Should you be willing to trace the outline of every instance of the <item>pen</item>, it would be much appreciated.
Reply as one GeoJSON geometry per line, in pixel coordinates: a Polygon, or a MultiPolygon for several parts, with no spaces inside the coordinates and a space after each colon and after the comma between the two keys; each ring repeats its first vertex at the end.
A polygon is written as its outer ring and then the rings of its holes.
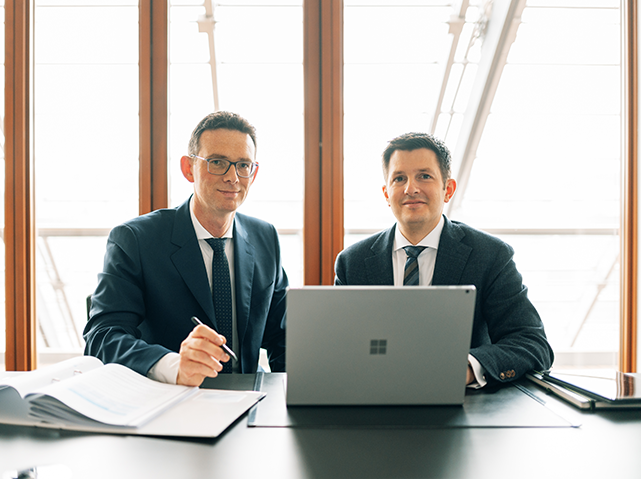
{"type": "MultiPolygon", "coordinates": [[[[231,357],[236,361],[238,361],[236,354],[225,344],[223,344],[222,347],[230,357],[231,357]]],[[[204,323],[196,317],[192,316],[191,318],[192,322],[196,325],[204,325],[204,323]]]]}

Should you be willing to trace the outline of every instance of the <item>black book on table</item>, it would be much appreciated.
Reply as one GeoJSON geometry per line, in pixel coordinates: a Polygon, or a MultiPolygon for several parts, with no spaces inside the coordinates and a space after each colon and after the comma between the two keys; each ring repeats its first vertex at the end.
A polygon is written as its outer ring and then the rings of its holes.
{"type": "Polygon", "coordinates": [[[627,373],[611,370],[574,371],[570,370],[551,370],[540,373],[539,377],[549,383],[561,386],[595,401],[611,405],[637,405],[641,406],[641,373],[627,373]]]}

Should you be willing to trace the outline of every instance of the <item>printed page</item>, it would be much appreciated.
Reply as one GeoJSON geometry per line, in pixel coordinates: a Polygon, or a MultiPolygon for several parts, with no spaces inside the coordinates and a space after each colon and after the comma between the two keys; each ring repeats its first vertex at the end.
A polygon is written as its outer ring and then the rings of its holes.
{"type": "MultiPolygon", "coordinates": [[[[115,364],[108,364],[102,367],[57,383],[36,390],[25,399],[34,404],[30,411],[31,415],[40,419],[48,419],[41,413],[48,410],[52,415],[64,420],[65,407],[52,401],[40,400],[44,395],[54,398],[68,407],[91,419],[107,424],[119,426],[138,427],[177,402],[198,391],[198,388],[166,384],[151,380],[121,365],[115,364]]],[[[72,420],[73,415],[68,415],[70,422],[77,422],[77,418],[72,420]]]]}
{"type": "Polygon", "coordinates": [[[0,380],[0,389],[7,386],[12,387],[19,393],[22,398],[31,392],[44,387],[60,382],[78,375],[103,366],[103,364],[99,359],[89,356],[79,356],[46,367],[23,373],[13,376],[5,377],[0,380]]]}

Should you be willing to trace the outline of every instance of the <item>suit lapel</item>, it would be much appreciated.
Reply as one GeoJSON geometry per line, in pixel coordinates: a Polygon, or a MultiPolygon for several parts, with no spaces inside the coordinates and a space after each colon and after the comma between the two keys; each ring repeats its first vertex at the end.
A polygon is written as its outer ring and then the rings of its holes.
{"type": "Polygon", "coordinates": [[[371,250],[372,255],[364,259],[366,271],[366,279],[370,285],[394,285],[393,272],[392,253],[395,225],[389,229],[381,233],[377,239],[372,245],[371,250]]]}
{"type": "Polygon", "coordinates": [[[445,217],[445,222],[439,244],[432,283],[434,285],[456,285],[460,284],[462,274],[472,249],[472,248],[460,242],[465,235],[462,229],[445,217]]]}
{"type": "Polygon", "coordinates": [[[250,309],[255,260],[254,254],[255,250],[248,240],[248,235],[241,219],[237,213],[235,220],[234,229],[234,250],[235,272],[236,312],[237,326],[239,341],[241,345],[248,325],[250,309]]]}
{"type": "Polygon", "coordinates": [[[191,219],[189,208],[189,199],[176,210],[172,237],[172,241],[178,248],[171,256],[171,260],[178,272],[189,289],[207,315],[212,325],[216,327],[212,297],[200,247],[195,232],[191,219]]]}

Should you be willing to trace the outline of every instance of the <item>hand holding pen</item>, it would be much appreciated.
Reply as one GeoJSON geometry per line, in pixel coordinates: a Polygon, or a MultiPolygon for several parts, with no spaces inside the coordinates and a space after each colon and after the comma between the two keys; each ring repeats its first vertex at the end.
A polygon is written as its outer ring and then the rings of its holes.
{"type": "MultiPolygon", "coordinates": [[[[236,361],[238,361],[238,359],[236,355],[230,347],[228,347],[226,343],[223,343],[222,346],[226,353],[236,361]]],[[[191,318],[192,322],[196,325],[201,325],[206,326],[197,317],[193,316],[191,318]]]]}
{"type": "Polygon", "coordinates": [[[193,316],[191,321],[197,325],[181,344],[179,353],[180,357],[176,379],[177,384],[192,386],[199,386],[206,377],[216,377],[223,367],[222,363],[229,361],[232,356],[235,360],[237,355],[225,344],[225,338],[193,316]]]}

